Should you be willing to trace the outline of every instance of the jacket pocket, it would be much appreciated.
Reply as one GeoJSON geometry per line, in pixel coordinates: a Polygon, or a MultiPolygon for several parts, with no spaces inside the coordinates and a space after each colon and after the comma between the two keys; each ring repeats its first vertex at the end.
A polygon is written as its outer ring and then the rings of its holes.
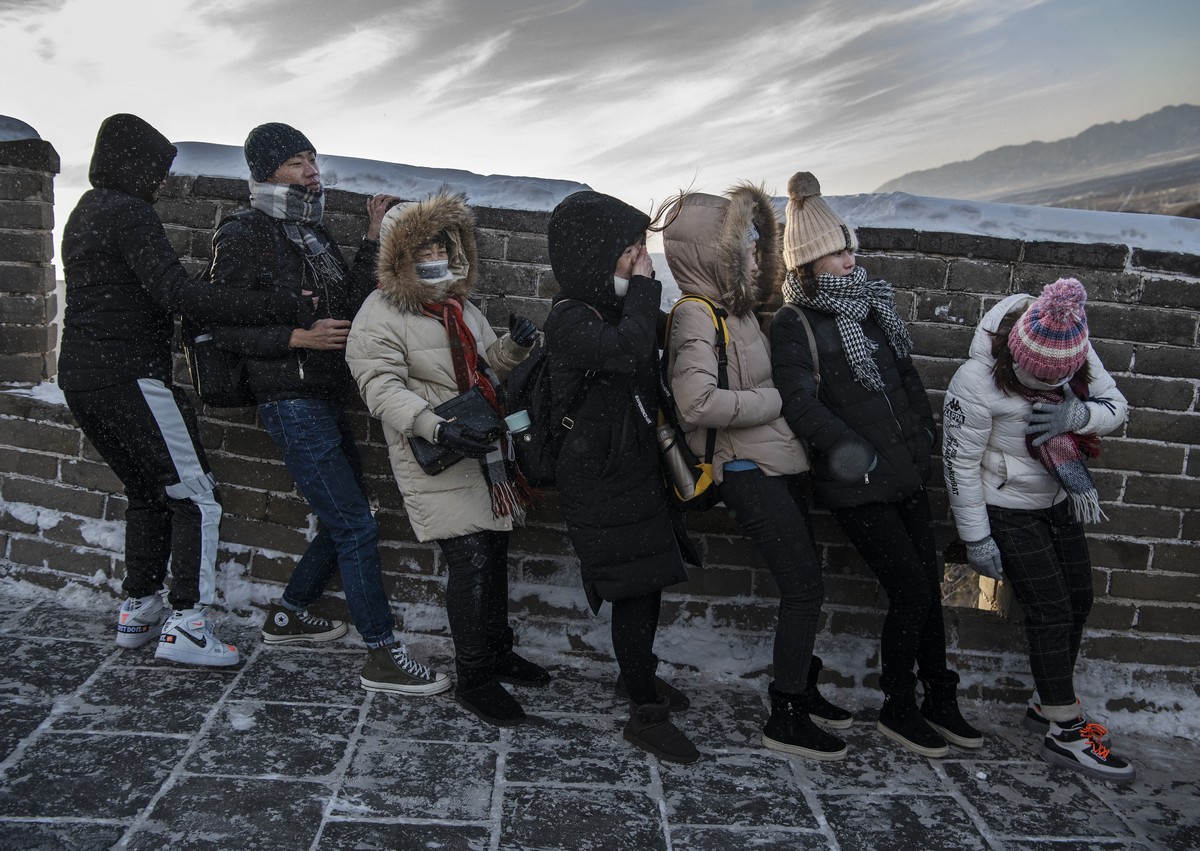
{"type": "Polygon", "coordinates": [[[1007,461],[1003,453],[989,449],[984,452],[981,461],[981,481],[986,486],[998,490],[1004,487],[1008,478],[1008,466],[1007,461]]]}

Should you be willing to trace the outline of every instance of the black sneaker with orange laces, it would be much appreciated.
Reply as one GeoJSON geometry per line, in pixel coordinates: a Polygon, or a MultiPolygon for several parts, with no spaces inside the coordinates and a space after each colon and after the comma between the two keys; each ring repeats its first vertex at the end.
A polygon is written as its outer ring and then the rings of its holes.
{"type": "Polygon", "coordinates": [[[1136,775],[1135,767],[1114,754],[1101,740],[1102,732],[1107,732],[1101,726],[1080,718],[1069,725],[1061,725],[1051,721],[1040,752],[1043,759],[1052,764],[1078,771],[1095,779],[1121,783],[1132,781],[1136,775]]]}

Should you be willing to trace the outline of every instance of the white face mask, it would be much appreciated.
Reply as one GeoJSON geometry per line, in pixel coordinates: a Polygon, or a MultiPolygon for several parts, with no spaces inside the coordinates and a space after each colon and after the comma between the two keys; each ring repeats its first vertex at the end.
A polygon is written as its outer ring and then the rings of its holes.
{"type": "Polygon", "coordinates": [[[1014,361],[1013,366],[1014,373],[1021,384],[1026,387],[1033,390],[1047,391],[1059,389],[1069,383],[1071,376],[1067,376],[1060,381],[1052,384],[1041,380],[1030,374],[1014,361]]]}
{"type": "Polygon", "coordinates": [[[617,297],[622,298],[626,295],[629,283],[629,279],[614,275],[613,280],[614,290],[617,297]]]}
{"type": "Polygon", "coordinates": [[[443,259],[441,260],[421,261],[415,263],[415,269],[418,278],[426,282],[435,282],[449,277],[449,259],[443,259]]]}

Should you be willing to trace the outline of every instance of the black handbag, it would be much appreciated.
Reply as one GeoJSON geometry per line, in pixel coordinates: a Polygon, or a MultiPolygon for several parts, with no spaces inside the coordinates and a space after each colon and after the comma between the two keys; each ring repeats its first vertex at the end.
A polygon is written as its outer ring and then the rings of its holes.
{"type": "Polygon", "coordinates": [[[214,407],[235,407],[252,406],[256,404],[256,397],[250,385],[245,356],[221,349],[216,345],[212,334],[185,320],[183,324],[182,345],[190,377],[194,388],[204,403],[214,407]]]}
{"type": "MultiPolygon", "coordinates": [[[[457,422],[477,433],[486,435],[488,440],[493,440],[500,436],[504,429],[500,416],[476,386],[436,407],[432,410],[445,420],[457,422]]],[[[435,444],[420,437],[409,437],[409,443],[415,459],[424,472],[429,475],[436,475],[462,460],[464,456],[447,447],[435,444]]]]}

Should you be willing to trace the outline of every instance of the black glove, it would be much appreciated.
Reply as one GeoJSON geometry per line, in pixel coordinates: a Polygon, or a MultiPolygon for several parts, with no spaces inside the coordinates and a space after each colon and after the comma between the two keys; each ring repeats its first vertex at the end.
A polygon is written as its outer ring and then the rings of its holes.
{"type": "Polygon", "coordinates": [[[487,436],[476,432],[460,423],[451,421],[443,421],[436,426],[434,444],[448,448],[466,457],[482,459],[492,450],[492,445],[487,436]]]}
{"type": "Polygon", "coordinates": [[[510,313],[509,326],[509,336],[517,345],[528,348],[533,345],[537,338],[538,328],[530,319],[510,313]]]}

